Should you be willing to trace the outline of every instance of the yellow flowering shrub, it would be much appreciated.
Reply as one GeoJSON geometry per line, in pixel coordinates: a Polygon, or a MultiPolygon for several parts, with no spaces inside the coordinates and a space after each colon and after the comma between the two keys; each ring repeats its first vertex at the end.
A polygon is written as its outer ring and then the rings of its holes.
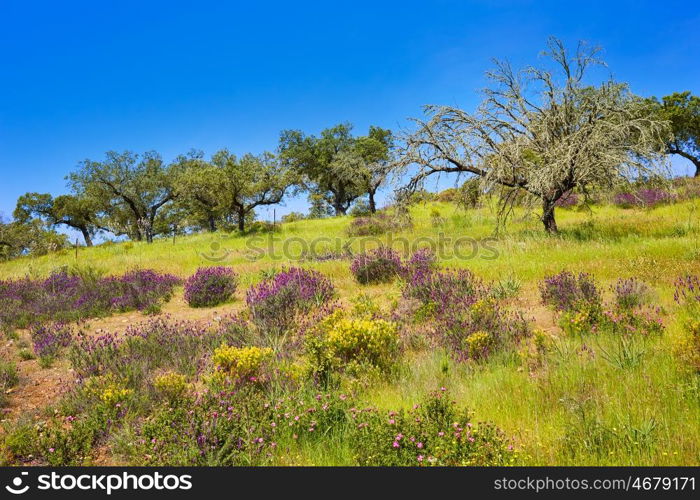
{"type": "Polygon", "coordinates": [[[226,345],[223,345],[215,349],[213,356],[214,365],[221,371],[235,378],[248,378],[260,376],[263,367],[272,357],[273,353],[272,349],[252,346],[239,348],[226,345]]]}
{"type": "Polygon", "coordinates": [[[124,401],[133,393],[133,389],[128,389],[116,382],[110,382],[102,391],[100,397],[102,402],[109,406],[113,406],[124,401]]]}
{"type": "Polygon", "coordinates": [[[184,397],[188,389],[188,385],[186,377],[184,375],[173,372],[165,372],[155,377],[153,384],[156,391],[170,401],[175,401],[184,397]]]}
{"type": "Polygon", "coordinates": [[[325,341],[332,356],[346,363],[352,361],[371,364],[380,367],[388,364],[398,349],[399,338],[396,324],[382,319],[361,319],[339,318],[327,332],[325,341]]]}
{"type": "Polygon", "coordinates": [[[109,406],[113,406],[124,401],[133,394],[133,390],[126,388],[123,382],[110,375],[106,376],[94,376],[86,379],[81,391],[85,398],[90,400],[102,402],[109,406]]]}
{"type": "Polygon", "coordinates": [[[494,345],[493,338],[488,332],[482,331],[477,331],[464,338],[469,356],[473,359],[478,359],[487,356],[490,348],[494,345]]]}

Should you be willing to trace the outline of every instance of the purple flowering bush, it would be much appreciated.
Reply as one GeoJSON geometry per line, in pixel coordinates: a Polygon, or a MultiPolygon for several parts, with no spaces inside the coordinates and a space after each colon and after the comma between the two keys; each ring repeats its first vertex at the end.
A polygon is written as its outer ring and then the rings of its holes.
{"type": "Polygon", "coordinates": [[[184,287],[184,298],[191,307],[209,307],[217,305],[227,301],[232,297],[235,292],[237,287],[238,277],[231,268],[222,266],[200,268],[191,276],[186,281],[184,287]]]}
{"type": "Polygon", "coordinates": [[[581,273],[577,276],[568,271],[563,271],[557,274],[545,277],[540,284],[540,293],[543,304],[553,307],[557,311],[563,312],[568,311],[575,311],[583,307],[596,307],[601,305],[601,297],[593,277],[587,273],[581,273]]]}
{"type": "Polygon", "coordinates": [[[59,322],[53,323],[37,324],[30,327],[30,332],[35,355],[39,358],[39,362],[42,367],[48,367],[52,363],[62,350],[62,349],[71,345],[73,337],[72,329],[69,326],[59,322]]]}
{"type": "Polygon", "coordinates": [[[312,308],[328,303],[335,294],[333,285],[328,278],[316,271],[299,268],[291,267],[276,274],[251,287],[246,294],[246,301],[253,323],[265,333],[279,335],[290,329],[295,323],[297,315],[309,312],[312,308]]]}
{"type": "Polygon", "coordinates": [[[645,188],[630,192],[625,192],[617,193],[614,197],[614,204],[624,208],[641,207],[649,208],[672,201],[672,196],[668,191],[656,188],[645,188]]]}
{"type": "Polygon", "coordinates": [[[118,277],[105,277],[94,279],[88,279],[63,271],[55,272],[45,279],[24,279],[0,281],[0,323],[4,328],[15,327],[25,327],[30,324],[48,320],[65,322],[85,318],[101,316],[116,311],[139,310],[149,312],[156,312],[161,303],[171,298],[174,287],[181,282],[177,277],[148,270],[135,270],[118,277]]]}
{"type": "Polygon", "coordinates": [[[349,226],[346,231],[349,236],[376,236],[390,231],[394,231],[410,227],[410,222],[404,221],[399,217],[394,216],[384,213],[378,213],[371,216],[353,218],[349,226]]]}
{"type": "Polygon", "coordinates": [[[437,266],[436,258],[434,252],[428,248],[421,248],[414,252],[406,264],[406,272],[411,276],[418,274],[426,274],[435,270],[437,266]]]}
{"type": "Polygon", "coordinates": [[[446,347],[454,359],[460,361],[484,359],[494,352],[515,345],[531,333],[528,323],[520,312],[507,309],[500,301],[494,299],[491,290],[469,270],[448,271],[440,272],[419,267],[411,273],[404,286],[403,293],[405,298],[416,299],[422,304],[418,316],[427,316],[434,326],[436,338],[440,345],[446,347]]]}
{"type": "Polygon", "coordinates": [[[625,279],[619,278],[612,289],[617,307],[623,309],[633,309],[646,303],[650,294],[649,286],[635,277],[625,279]]]}
{"type": "Polygon", "coordinates": [[[353,260],[350,267],[351,272],[357,281],[362,284],[385,283],[390,282],[404,274],[404,267],[401,258],[397,252],[391,248],[382,246],[369,252],[357,255],[353,260]]]}
{"type": "Polygon", "coordinates": [[[78,377],[83,378],[92,376],[113,375],[126,379],[131,387],[149,378],[150,374],[160,369],[166,369],[192,376],[200,374],[207,368],[208,356],[214,349],[223,343],[230,345],[241,345],[246,329],[251,326],[242,321],[228,321],[226,327],[213,328],[186,321],[175,321],[166,317],[153,319],[147,322],[128,327],[122,336],[117,336],[109,333],[99,336],[77,335],[69,354],[69,359],[78,377]]]}
{"type": "Polygon", "coordinates": [[[416,299],[425,305],[430,305],[440,308],[449,308],[451,303],[458,303],[463,306],[468,306],[474,303],[486,294],[486,288],[483,282],[470,271],[465,269],[450,271],[438,272],[430,267],[422,266],[411,266],[411,271],[403,288],[403,297],[416,299]]]}
{"type": "Polygon", "coordinates": [[[700,277],[696,275],[687,275],[678,278],[675,283],[674,299],[678,304],[687,306],[691,308],[700,307],[700,277]]]}
{"type": "Polygon", "coordinates": [[[510,441],[501,430],[490,423],[474,423],[472,413],[466,409],[458,408],[443,389],[430,394],[422,404],[415,405],[410,411],[401,410],[385,412],[374,409],[350,409],[354,430],[354,447],[358,464],[362,466],[500,466],[512,464],[517,456],[510,441]]]}
{"type": "Polygon", "coordinates": [[[579,202],[579,196],[575,192],[569,191],[562,196],[556,203],[556,206],[562,208],[571,208],[577,206],[579,202]]]}

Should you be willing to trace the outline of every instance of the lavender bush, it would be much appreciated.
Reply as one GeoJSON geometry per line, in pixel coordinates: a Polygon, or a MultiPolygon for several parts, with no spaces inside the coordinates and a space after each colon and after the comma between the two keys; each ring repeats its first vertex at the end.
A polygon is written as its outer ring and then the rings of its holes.
{"type": "Polygon", "coordinates": [[[645,207],[647,208],[670,202],[672,198],[671,194],[667,191],[656,188],[646,188],[644,189],[639,189],[633,192],[624,192],[616,194],[614,198],[614,202],[615,204],[624,208],[639,207],[645,207]]]}
{"type": "Polygon", "coordinates": [[[288,330],[298,314],[307,312],[315,306],[321,305],[330,301],[334,294],[333,284],[319,272],[292,267],[284,270],[250,288],[246,295],[246,302],[249,308],[253,322],[262,330],[269,333],[280,334],[288,330]]]}
{"type": "Polygon", "coordinates": [[[619,278],[612,288],[616,304],[619,308],[626,309],[632,309],[642,305],[647,301],[650,291],[649,286],[635,277],[625,279],[619,278]]]}
{"type": "Polygon", "coordinates": [[[177,321],[164,317],[151,320],[142,324],[128,327],[122,336],[107,334],[96,337],[77,335],[71,348],[69,358],[77,375],[82,378],[98,375],[112,375],[127,380],[130,387],[136,387],[149,378],[149,374],[159,369],[167,369],[192,376],[202,372],[206,368],[208,354],[223,343],[230,345],[240,345],[245,335],[245,329],[250,327],[242,321],[227,321],[226,328],[217,328],[186,321],[177,321]]]}
{"type": "Polygon", "coordinates": [[[442,272],[438,272],[427,266],[419,265],[410,267],[411,271],[403,288],[403,295],[408,298],[416,299],[425,305],[432,304],[436,307],[441,308],[447,307],[452,303],[458,303],[462,306],[470,306],[486,294],[486,288],[482,281],[475,276],[471,271],[464,269],[454,271],[450,270],[442,272]]]}
{"type": "Polygon", "coordinates": [[[398,217],[383,213],[378,213],[371,216],[353,218],[349,226],[346,231],[349,236],[374,236],[383,234],[389,231],[393,231],[403,229],[410,227],[410,223],[398,217]]]}
{"type": "Polygon", "coordinates": [[[217,305],[227,301],[232,297],[235,292],[237,285],[237,276],[231,268],[222,266],[199,268],[195,273],[187,279],[184,286],[185,290],[185,299],[191,307],[208,307],[217,305]]]}
{"type": "Polygon", "coordinates": [[[677,303],[681,305],[686,305],[692,307],[700,307],[700,278],[696,275],[687,275],[676,279],[675,286],[674,298],[677,303]]]}
{"type": "Polygon", "coordinates": [[[396,251],[388,247],[383,246],[369,252],[358,255],[354,258],[351,264],[350,269],[356,280],[361,284],[382,283],[389,282],[404,274],[404,267],[401,258],[396,251]]]}
{"type": "Polygon", "coordinates": [[[438,342],[449,350],[452,356],[458,361],[487,358],[493,352],[516,343],[529,334],[529,326],[521,313],[507,310],[500,302],[489,297],[493,295],[486,285],[468,270],[438,272],[417,265],[409,276],[403,290],[404,297],[419,300],[428,311],[434,325],[438,342]]]}
{"type": "Polygon", "coordinates": [[[540,292],[543,303],[552,307],[558,311],[572,311],[584,306],[589,307],[594,307],[599,306],[601,302],[601,298],[593,277],[587,273],[581,273],[577,276],[568,271],[563,271],[555,275],[546,276],[540,284],[540,292]]]}
{"type": "Polygon", "coordinates": [[[136,270],[119,277],[104,277],[91,279],[71,274],[66,271],[55,272],[45,279],[24,279],[0,281],[0,322],[5,327],[25,327],[32,323],[36,323],[48,320],[59,321],[71,321],[76,319],[100,316],[115,311],[133,310],[152,311],[156,310],[162,302],[169,299],[174,288],[179,282],[178,277],[149,270],[136,270]]]}
{"type": "Polygon", "coordinates": [[[406,264],[406,270],[409,275],[414,275],[418,273],[424,274],[429,273],[436,268],[436,257],[432,250],[428,248],[421,248],[412,254],[412,256],[406,264]]]}
{"type": "Polygon", "coordinates": [[[40,366],[48,367],[58,355],[63,348],[68,347],[71,343],[73,338],[73,334],[70,327],[60,322],[52,323],[38,325],[33,325],[30,329],[34,352],[39,359],[40,366]]]}
{"type": "Polygon", "coordinates": [[[579,204],[579,198],[578,194],[569,191],[562,196],[556,203],[556,206],[562,208],[571,208],[579,204]]]}

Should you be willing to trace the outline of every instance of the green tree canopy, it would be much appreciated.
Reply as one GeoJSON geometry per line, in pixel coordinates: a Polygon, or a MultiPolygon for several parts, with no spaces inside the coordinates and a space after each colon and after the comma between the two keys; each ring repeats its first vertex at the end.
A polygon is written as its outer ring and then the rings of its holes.
{"type": "Polygon", "coordinates": [[[670,154],[676,154],[692,162],[695,167],[695,176],[700,177],[700,97],[692,95],[690,91],[686,91],[665,96],[660,101],[654,97],[650,101],[662,119],[670,121],[674,137],[666,143],[666,151],[670,154]]]}
{"type": "Polygon", "coordinates": [[[19,197],[13,216],[19,223],[28,223],[32,218],[37,218],[52,226],[65,225],[81,232],[85,241],[86,246],[93,246],[92,240],[96,232],[100,229],[98,212],[99,208],[98,203],[88,198],[71,195],[62,195],[54,198],[49,194],[27,193],[19,197]]]}
{"type": "Polygon", "coordinates": [[[108,229],[116,234],[125,234],[138,241],[145,240],[151,243],[156,235],[168,230],[168,226],[158,219],[161,209],[175,198],[169,166],[165,165],[159,154],[151,151],[141,155],[128,151],[121,153],[109,151],[102,162],[88,160],[83,161],[77,170],[68,176],[70,184],[77,194],[98,204],[104,204],[108,229]]]}
{"type": "Polygon", "coordinates": [[[224,148],[213,155],[211,163],[223,173],[223,187],[224,193],[221,199],[225,210],[225,214],[233,216],[240,231],[244,231],[246,221],[252,219],[256,208],[280,203],[288,189],[297,182],[297,177],[289,166],[281,162],[272,153],[266,152],[260,155],[246,154],[239,159],[224,148]]]}
{"type": "Polygon", "coordinates": [[[299,130],[286,130],[281,133],[279,148],[282,161],[296,172],[299,176],[302,188],[312,194],[315,205],[322,199],[333,208],[336,215],[344,215],[355,200],[368,193],[373,205],[376,191],[386,178],[380,167],[386,168],[391,135],[389,131],[374,127],[370,129],[369,135],[357,138],[352,135],[352,125],[343,123],[322,131],[319,137],[306,135],[299,130]]]}

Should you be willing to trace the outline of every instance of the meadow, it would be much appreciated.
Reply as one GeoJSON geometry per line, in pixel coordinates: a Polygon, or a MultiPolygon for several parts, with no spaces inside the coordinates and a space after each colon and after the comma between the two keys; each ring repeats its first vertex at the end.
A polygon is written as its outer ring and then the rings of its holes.
{"type": "Polygon", "coordinates": [[[0,263],[0,280],[45,280],[59,271],[103,287],[103,280],[139,270],[153,270],[161,276],[148,304],[123,299],[116,308],[95,300],[96,308],[58,318],[48,310],[44,331],[30,319],[11,325],[5,321],[0,379],[5,385],[0,461],[7,464],[249,465],[700,465],[700,405],[697,278],[700,274],[700,201],[696,198],[645,208],[622,208],[609,203],[557,209],[560,235],[545,235],[537,218],[520,207],[496,236],[496,212],[489,206],[465,210],[451,203],[432,201],[413,205],[406,222],[368,236],[351,236],[353,217],[300,220],[241,234],[204,233],[146,242],[111,243],[0,263]],[[190,279],[202,266],[231,268],[190,279]],[[50,343],[50,356],[36,351],[50,343]]]}

